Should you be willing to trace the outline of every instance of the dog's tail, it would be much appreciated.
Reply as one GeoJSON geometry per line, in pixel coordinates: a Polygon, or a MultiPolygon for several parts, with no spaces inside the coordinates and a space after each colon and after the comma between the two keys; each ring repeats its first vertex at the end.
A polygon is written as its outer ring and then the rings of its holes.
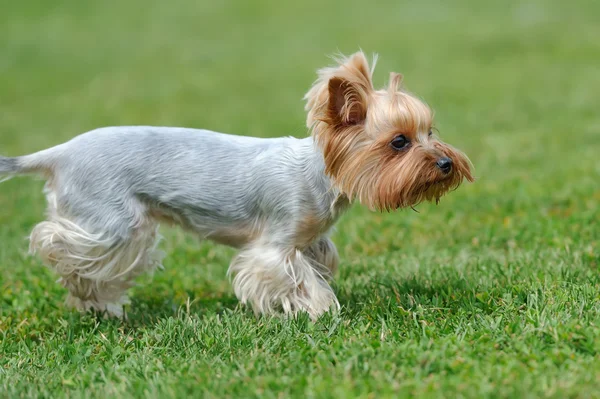
{"type": "Polygon", "coordinates": [[[13,158],[1,157],[0,155],[0,173],[5,174],[13,173],[18,171],[19,169],[17,158],[13,158]]]}
{"type": "Polygon", "coordinates": [[[16,175],[30,173],[37,173],[41,172],[46,174],[51,173],[61,152],[60,150],[62,146],[58,146],[28,155],[17,157],[6,157],[0,156],[0,182],[7,180],[16,175]]]}
{"type": "Polygon", "coordinates": [[[0,156],[0,182],[6,181],[19,172],[18,158],[9,158],[0,156]]]}

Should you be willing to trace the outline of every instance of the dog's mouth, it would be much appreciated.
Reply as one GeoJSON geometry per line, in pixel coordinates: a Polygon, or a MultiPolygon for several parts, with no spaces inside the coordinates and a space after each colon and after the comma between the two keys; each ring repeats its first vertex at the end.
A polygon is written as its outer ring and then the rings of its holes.
{"type": "Polygon", "coordinates": [[[437,177],[433,180],[421,183],[412,189],[410,194],[399,199],[394,209],[397,209],[409,207],[413,209],[422,202],[434,202],[438,204],[443,196],[449,192],[458,188],[463,179],[459,176],[452,174],[437,177]]]}
{"type": "Polygon", "coordinates": [[[422,201],[426,201],[431,202],[435,200],[435,203],[438,204],[441,198],[447,190],[444,183],[444,182],[449,179],[445,178],[437,179],[433,181],[423,184],[417,192],[417,204],[422,201]]]}

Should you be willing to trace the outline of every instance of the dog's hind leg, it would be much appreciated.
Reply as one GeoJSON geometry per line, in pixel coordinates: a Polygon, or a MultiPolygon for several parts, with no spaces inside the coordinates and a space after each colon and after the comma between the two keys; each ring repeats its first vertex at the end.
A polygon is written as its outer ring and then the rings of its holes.
{"type": "Polygon", "coordinates": [[[139,224],[126,235],[100,229],[92,229],[89,222],[84,228],[82,221],[62,215],[56,209],[56,201],[49,194],[49,210],[48,220],[37,225],[33,230],[30,237],[30,248],[32,252],[37,252],[48,266],[60,275],[59,281],[69,291],[66,304],[82,311],[91,310],[106,312],[110,315],[119,317],[123,316],[123,305],[128,302],[126,291],[133,286],[135,278],[144,272],[150,271],[159,266],[162,258],[161,253],[155,250],[158,239],[157,226],[149,221],[139,224]]]}
{"type": "Polygon", "coordinates": [[[110,315],[119,317],[123,316],[123,305],[129,302],[125,292],[132,286],[136,277],[146,271],[150,271],[160,265],[161,258],[155,250],[157,235],[155,228],[142,228],[132,233],[131,237],[125,239],[90,233],[69,220],[56,217],[37,225],[31,235],[31,250],[40,254],[45,263],[60,275],[59,281],[69,292],[66,304],[82,311],[90,310],[105,311],[110,315]]]}

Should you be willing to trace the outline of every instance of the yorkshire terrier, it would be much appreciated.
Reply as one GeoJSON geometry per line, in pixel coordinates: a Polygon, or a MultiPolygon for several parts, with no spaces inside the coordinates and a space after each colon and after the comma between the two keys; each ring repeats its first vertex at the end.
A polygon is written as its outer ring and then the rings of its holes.
{"type": "Polygon", "coordinates": [[[60,275],[59,280],[68,291],[67,304],[83,311],[92,309],[120,317],[128,300],[126,293],[136,277],[161,265],[162,255],[156,250],[158,222],[175,223],[205,239],[240,249],[228,268],[235,294],[243,304],[249,304],[257,314],[306,312],[314,319],[329,310],[340,306],[329,283],[338,267],[338,252],[328,235],[337,219],[355,200],[373,210],[387,211],[414,206],[423,201],[438,201],[442,195],[458,187],[464,179],[473,181],[470,162],[464,154],[441,141],[432,131],[432,112],[421,100],[401,89],[401,74],[391,73],[388,88],[375,90],[372,83],[372,69],[362,51],[345,58],[337,59],[339,65],[318,70],[318,78],[305,96],[308,127],[312,134],[306,138],[253,138],[187,128],[138,126],[101,128],[84,133],[63,144],[29,155],[12,158],[0,157],[0,174],[39,173],[48,180],[44,189],[48,201],[47,220],[36,225],[30,236],[30,251],[39,253],[45,263],[60,275]]]}

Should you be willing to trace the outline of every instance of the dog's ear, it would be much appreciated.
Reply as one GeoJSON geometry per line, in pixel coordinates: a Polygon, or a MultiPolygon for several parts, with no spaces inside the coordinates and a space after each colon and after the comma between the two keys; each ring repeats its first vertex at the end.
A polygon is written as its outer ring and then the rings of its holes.
{"type": "Polygon", "coordinates": [[[374,91],[371,77],[376,60],[375,56],[371,68],[363,52],[358,52],[348,57],[340,56],[336,58],[337,66],[323,68],[318,71],[318,78],[309,91],[304,97],[307,102],[305,108],[308,112],[307,117],[307,126],[312,129],[316,123],[324,123],[334,126],[347,126],[359,124],[365,119],[370,96],[374,91]]]}
{"type": "Polygon", "coordinates": [[[342,78],[334,77],[329,80],[329,88],[328,119],[335,125],[355,125],[360,123],[365,120],[367,108],[367,98],[357,86],[342,78]]]}
{"type": "Polygon", "coordinates": [[[369,99],[373,91],[372,78],[372,71],[363,53],[359,52],[342,61],[340,65],[328,82],[328,99],[327,116],[331,124],[338,125],[354,125],[362,123],[366,117],[369,99]]]}

